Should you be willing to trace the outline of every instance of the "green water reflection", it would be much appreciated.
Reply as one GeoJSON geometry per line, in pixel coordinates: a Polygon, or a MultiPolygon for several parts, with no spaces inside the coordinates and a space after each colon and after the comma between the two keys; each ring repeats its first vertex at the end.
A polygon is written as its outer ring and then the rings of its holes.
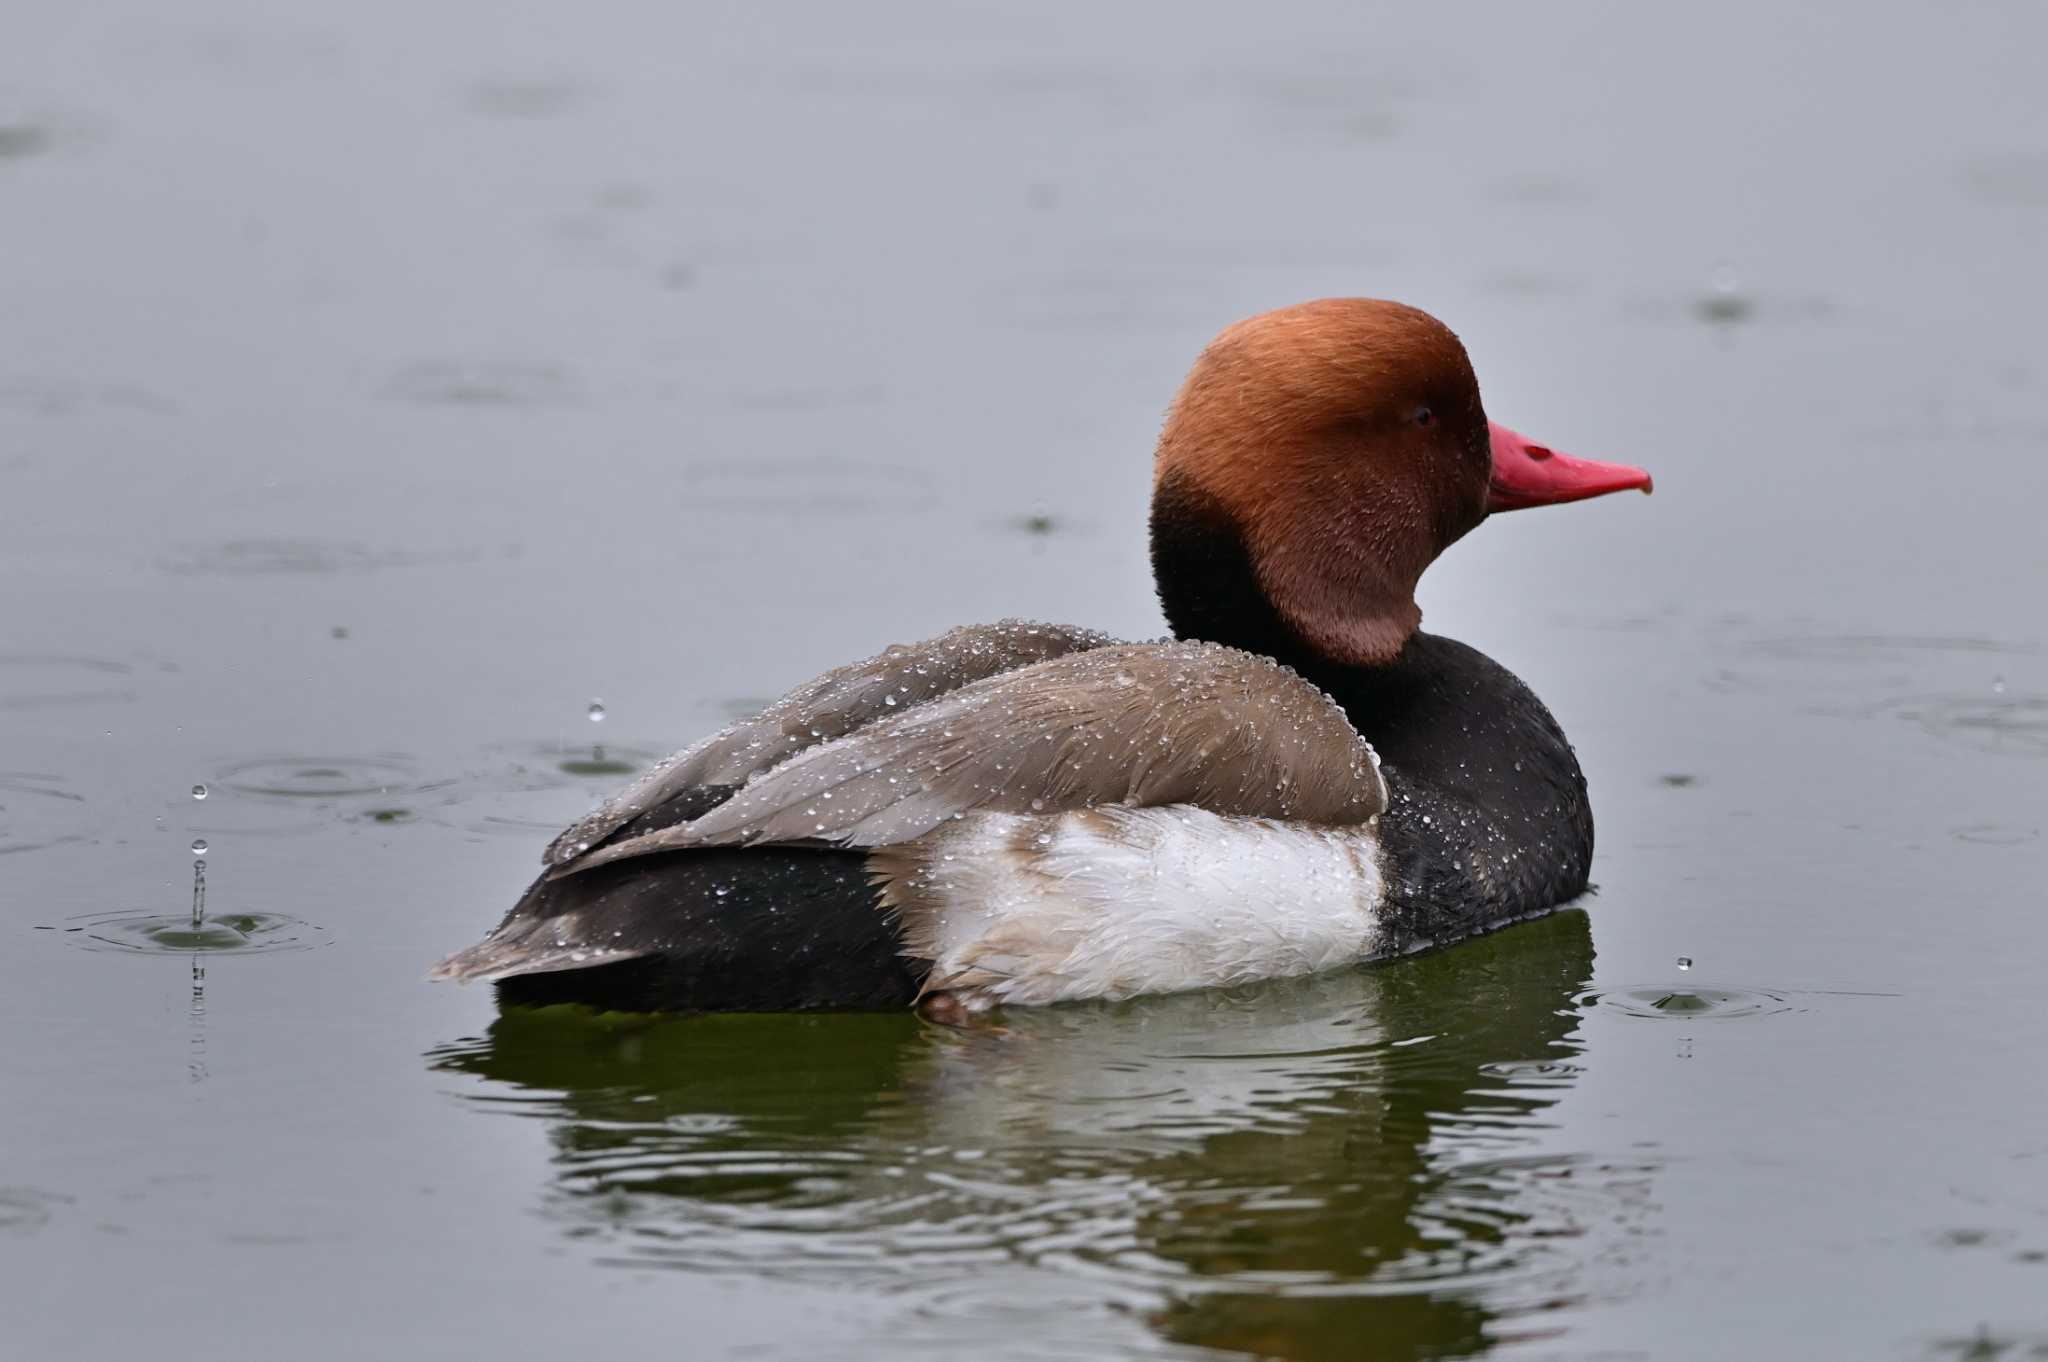
{"type": "Polygon", "coordinates": [[[1652,1169],[1591,1164],[1551,1146],[1544,1114],[1577,1079],[1577,998],[1590,981],[1593,953],[1585,915],[1570,911],[1445,952],[1363,972],[1120,1005],[1012,1012],[991,1028],[947,1033],[904,1016],[601,1018],[559,1009],[505,1012],[485,1036],[432,1051],[434,1068],[488,1081],[463,1091],[476,1108],[550,1121],[555,1177],[540,1193],[547,1214],[608,1264],[832,1280],[902,1301],[918,1318],[965,1316],[1049,1273],[1069,1278],[1173,1342],[1285,1357],[1436,1356],[1472,1354],[1504,1336],[1541,1331],[1543,1313],[1585,1297],[1586,1253],[1551,1247],[1631,1223],[1652,1169]]]}

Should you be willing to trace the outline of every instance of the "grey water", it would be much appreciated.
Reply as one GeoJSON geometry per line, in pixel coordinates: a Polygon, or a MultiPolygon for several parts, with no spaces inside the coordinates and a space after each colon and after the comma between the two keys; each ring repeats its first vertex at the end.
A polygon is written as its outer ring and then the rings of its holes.
{"type": "Polygon", "coordinates": [[[0,1353],[23,1358],[1045,1357],[1996,1358],[2048,1356],[2048,613],[2048,375],[2039,338],[2048,207],[2048,16],[2038,7],[1186,7],[333,4],[24,2],[0,23],[0,1149],[0,1353]],[[546,839],[636,769],[824,667],[963,622],[1015,614],[1156,635],[1142,533],[1152,438],[1186,363],[1229,320],[1330,293],[1394,296],[1437,312],[1467,341],[1493,416],[1564,450],[1651,467],[1658,493],[1498,518],[1454,548],[1423,582],[1428,626],[1480,646],[1531,682],[1578,744],[1599,817],[1598,895],[1552,918],[1390,966],[1252,989],[1009,1015],[963,1034],[898,1016],[633,1019],[497,1013],[488,991],[425,984],[426,966],[487,928],[533,874],[546,839]]]}

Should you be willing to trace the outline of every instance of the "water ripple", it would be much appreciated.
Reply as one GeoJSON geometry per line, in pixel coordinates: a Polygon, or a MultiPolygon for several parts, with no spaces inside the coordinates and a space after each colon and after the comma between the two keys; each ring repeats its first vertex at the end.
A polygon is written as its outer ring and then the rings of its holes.
{"type": "Polygon", "coordinates": [[[173,574],[248,577],[358,574],[411,566],[473,562],[483,557],[482,551],[461,549],[425,550],[380,549],[354,542],[303,537],[267,537],[229,540],[220,543],[184,546],[159,560],[159,567],[173,574]]]}
{"type": "Polygon", "coordinates": [[[37,710],[134,701],[140,697],[127,680],[135,671],[133,664],[113,659],[88,656],[15,652],[0,654],[0,710],[37,710]]]}
{"type": "Polygon", "coordinates": [[[71,1197],[30,1187],[0,1187],[0,1233],[29,1234],[41,1228],[49,1222],[57,1210],[71,1202],[71,1197]]]}
{"type": "Polygon", "coordinates": [[[2038,652],[2036,645],[1977,636],[1861,634],[1790,634],[1751,640],[1744,649],[1751,654],[1785,660],[1855,666],[1931,654],[1966,655],[2028,655],[2038,652]]]}
{"type": "Polygon", "coordinates": [[[2048,695],[1991,693],[1927,696],[1898,704],[1897,712],[1940,740],[1975,751],[2004,756],[2033,757],[2048,756],[2048,695]]]}
{"type": "MultiPolygon", "coordinates": [[[[670,749],[649,744],[571,743],[559,740],[516,740],[493,744],[485,750],[488,769],[474,777],[478,786],[501,794],[572,788],[598,782],[608,794],[613,785],[650,767],[669,754],[670,749]]],[[[559,826],[550,826],[549,832],[560,831],[559,826]]]]}
{"type": "Polygon", "coordinates": [[[1631,1016],[1664,1020],[1722,1019],[1764,1015],[1794,1010],[1782,995],[1762,989],[1706,987],[1689,985],[1652,985],[1590,991],[1580,996],[1583,1004],[1602,1006],[1631,1016]]]}
{"type": "Polygon", "coordinates": [[[42,928],[61,932],[64,940],[87,950],[189,956],[197,953],[247,955],[311,949],[326,944],[326,932],[318,926],[284,914],[260,912],[233,912],[210,914],[195,923],[189,913],[158,914],[136,911],[95,914],[71,919],[62,928],[42,928]]]}
{"type": "Polygon", "coordinates": [[[262,799],[295,800],[338,800],[417,793],[445,787],[450,781],[422,782],[411,759],[396,755],[378,756],[285,756],[241,761],[219,769],[213,778],[214,786],[245,796],[262,799]]]}

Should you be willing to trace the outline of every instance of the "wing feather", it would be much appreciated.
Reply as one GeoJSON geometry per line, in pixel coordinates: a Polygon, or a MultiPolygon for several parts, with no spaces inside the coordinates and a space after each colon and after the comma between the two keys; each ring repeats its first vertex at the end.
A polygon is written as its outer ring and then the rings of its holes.
{"type": "Polygon", "coordinates": [[[901,844],[967,812],[1046,813],[1103,805],[1152,806],[1188,803],[1215,813],[1327,824],[1356,824],[1384,810],[1387,798],[1376,755],[1329,696],[1272,660],[1214,644],[1170,642],[1096,647],[973,681],[908,711],[864,724],[842,737],[808,746],[745,785],[730,800],[689,822],[596,849],[558,869],[561,874],[638,855],[695,846],[814,842],[870,847],[901,844]]]}
{"type": "Polygon", "coordinates": [[[919,643],[893,646],[876,655],[829,671],[794,689],[754,718],[737,723],[664,760],[556,838],[544,852],[543,863],[559,867],[597,846],[630,821],[694,786],[739,786],[804,751],[846,736],[877,720],[908,711],[979,680],[1044,660],[1110,644],[1110,636],[1092,630],[1006,619],[992,625],[963,626],[919,643]]]}

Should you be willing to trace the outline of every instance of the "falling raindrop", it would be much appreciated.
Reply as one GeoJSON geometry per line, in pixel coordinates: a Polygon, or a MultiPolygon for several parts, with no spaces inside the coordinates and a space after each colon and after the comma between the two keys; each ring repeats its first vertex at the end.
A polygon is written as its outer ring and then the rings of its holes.
{"type": "Polygon", "coordinates": [[[194,856],[204,856],[209,849],[207,841],[203,838],[193,839],[190,849],[194,856]]]}
{"type": "Polygon", "coordinates": [[[587,715],[590,721],[594,723],[602,723],[606,717],[606,708],[601,700],[592,700],[588,706],[587,715]]]}
{"type": "Polygon", "coordinates": [[[191,786],[191,797],[195,800],[203,800],[207,798],[210,792],[207,785],[201,783],[191,786]]]}
{"type": "Polygon", "coordinates": [[[1676,960],[1677,968],[1681,971],[1691,971],[1694,962],[1690,956],[1679,956],[1676,960]]]}
{"type": "Polygon", "coordinates": [[[1993,695],[2001,695],[2005,693],[2006,685],[2004,678],[2000,675],[1993,678],[1991,687],[1993,695]]]}

